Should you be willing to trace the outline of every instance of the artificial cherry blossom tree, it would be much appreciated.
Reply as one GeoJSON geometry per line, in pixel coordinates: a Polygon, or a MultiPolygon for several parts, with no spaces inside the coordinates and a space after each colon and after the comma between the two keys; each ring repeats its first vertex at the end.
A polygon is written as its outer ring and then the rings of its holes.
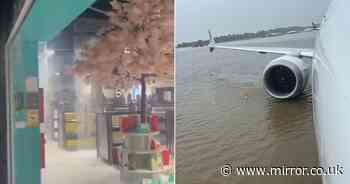
{"type": "Polygon", "coordinates": [[[127,88],[137,83],[143,74],[156,74],[156,78],[151,80],[162,81],[173,82],[174,72],[174,59],[173,61],[174,51],[173,47],[174,43],[173,35],[174,31],[174,0],[115,0],[111,2],[112,10],[106,14],[109,15],[108,26],[104,27],[99,34],[98,40],[83,45],[81,51],[79,59],[74,68],[75,73],[84,79],[93,80],[97,83],[106,87],[119,88],[127,88]]]}

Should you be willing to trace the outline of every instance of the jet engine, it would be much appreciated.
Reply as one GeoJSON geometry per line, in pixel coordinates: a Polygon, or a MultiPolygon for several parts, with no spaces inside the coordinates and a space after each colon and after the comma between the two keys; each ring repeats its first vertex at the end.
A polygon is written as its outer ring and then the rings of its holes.
{"type": "Polygon", "coordinates": [[[304,91],[306,86],[308,82],[309,76],[311,72],[311,64],[307,63],[299,58],[291,56],[284,56],[274,60],[267,65],[264,71],[263,75],[263,79],[264,87],[267,93],[271,96],[278,99],[288,99],[297,97],[304,91]]]}

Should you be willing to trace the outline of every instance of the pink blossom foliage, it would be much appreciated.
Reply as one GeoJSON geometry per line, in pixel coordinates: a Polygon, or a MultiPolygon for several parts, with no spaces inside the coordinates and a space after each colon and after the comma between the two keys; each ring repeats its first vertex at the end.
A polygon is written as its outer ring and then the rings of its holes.
{"type": "Polygon", "coordinates": [[[109,22],[108,26],[104,28],[99,39],[92,44],[86,44],[82,46],[80,61],[74,66],[74,73],[84,79],[93,80],[97,83],[106,87],[119,88],[127,88],[137,83],[142,74],[157,74],[156,78],[151,80],[166,81],[172,83],[174,74],[174,40],[173,36],[174,32],[174,0],[115,0],[111,2],[112,11],[108,12],[109,18],[109,22]]]}

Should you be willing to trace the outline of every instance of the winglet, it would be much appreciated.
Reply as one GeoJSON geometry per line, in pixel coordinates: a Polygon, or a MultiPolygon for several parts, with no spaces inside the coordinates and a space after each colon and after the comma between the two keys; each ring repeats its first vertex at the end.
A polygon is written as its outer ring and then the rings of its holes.
{"type": "Polygon", "coordinates": [[[312,26],[313,28],[317,28],[316,24],[313,22],[312,21],[312,26]]]}
{"type": "Polygon", "coordinates": [[[215,44],[216,44],[213,36],[212,35],[211,31],[209,30],[208,29],[209,37],[209,51],[212,52],[213,52],[215,48],[215,44]]]}
{"type": "Polygon", "coordinates": [[[315,30],[320,30],[320,29],[319,25],[313,22],[312,23],[312,29],[315,30]]]}

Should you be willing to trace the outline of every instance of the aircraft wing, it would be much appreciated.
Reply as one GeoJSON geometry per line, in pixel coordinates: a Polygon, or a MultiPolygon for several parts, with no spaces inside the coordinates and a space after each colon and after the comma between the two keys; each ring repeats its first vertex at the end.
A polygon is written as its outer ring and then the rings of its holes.
{"type": "Polygon", "coordinates": [[[283,48],[263,47],[243,47],[237,46],[239,47],[233,46],[228,46],[218,45],[216,44],[212,35],[210,31],[209,32],[210,42],[209,44],[210,52],[213,52],[215,48],[216,49],[222,49],[237,50],[250,52],[254,52],[262,54],[272,53],[272,54],[291,55],[289,56],[302,57],[313,58],[314,56],[314,51],[313,49],[309,49],[289,48],[283,48]]]}
{"type": "Polygon", "coordinates": [[[308,49],[288,48],[283,48],[263,47],[241,47],[229,46],[211,45],[210,47],[212,51],[216,48],[217,49],[222,49],[237,50],[251,52],[256,52],[261,54],[265,54],[270,53],[275,54],[288,55],[300,57],[304,57],[313,58],[314,54],[314,52],[312,49],[308,49]]]}

